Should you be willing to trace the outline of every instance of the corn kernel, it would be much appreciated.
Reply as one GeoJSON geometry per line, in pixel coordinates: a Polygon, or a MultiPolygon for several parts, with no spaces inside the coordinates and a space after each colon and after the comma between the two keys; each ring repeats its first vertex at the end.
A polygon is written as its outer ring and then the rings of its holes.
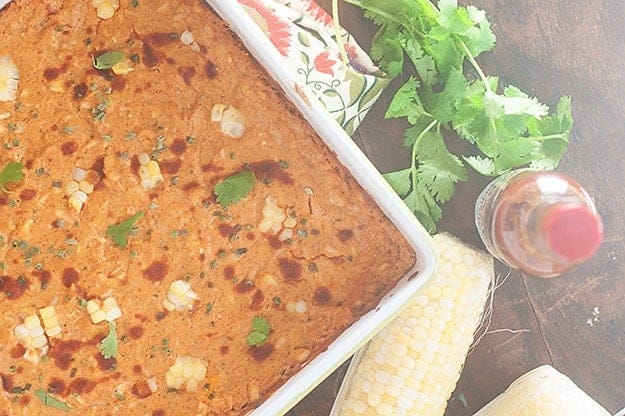
{"type": "Polygon", "coordinates": [[[79,190],[83,192],[88,195],[92,193],[94,189],[94,185],[86,180],[82,180],[78,185],[79,186],[79,190]]]}
{"type": "Polygon", "coordinates": [[[140,165],[146,165],[150,160],[150,156],[146,153],[140,153],[138,156],[138,161],[140,165]]]}
{"type": "Polygon", "coordinates": [[[36,349],[34,348],[27,348],[26,351],[23,356],[24,359],[33,363],[38,363],[40,360],[40,355],[36,349]]]}
{"type": "Polygon", "coordinates": [[[119,318],[122,314],[122,312],[118,305],[116,300],[111,296],[101,301],[94,299],[88,301],[86,307],[87,311],[90,315],[92,322],[95,324],[105,321],[111,322],[119,318]]]}
{"type": "Polygon", "coordinates": [[[157,175],[161,173],[160,168],[158,162],[154,160],[150,160],[146,165],[147,170],[150,175],[153,176],[157,175]]]}
{"type": "Polygon", "coordinates": [[[97,16],[102,19],[105,20],[112,18],[115,12],[115,9],[111,4],[107,3],[103,3],[98,6],[97,7],[97,16]]]}
{"type": "Polygon", "coordinates": [[[186,390],[192,392],[197,390],[200,381],[202,381],[206,376],[206,364],[199,359],[192,357],[178,356],[176,361],[168,370],[165,375],[166,384],[169,388],[180,389],[184,383],[186,386],[186,390]]]}
{"type": "Polygon", "coordinates": [[[70,196],[68,203],[69,207],[73,209],[75,212],[79,212],[82,210],[83,204],[80,200],[73,196],[70,196]]]}
{"type": "Polygon", "coordinates": [[[100,302],[96,300],[89,300],[86,305],[86,309],[89,314],[91,314],[95,312],[101,308],[100,302]]]}
{"type": "Polygon", "coordinates": [[[6,102],[16,100],[19,80],[19,71],[9,56],[0,56],[0,102],[6,102]]]}
{"type": "Polygon", "coordinates": [[[28,315],[24,320],[24,325],[30,330],[41,326],[39,318],[35,315],[28,315]]]}
{"type": "Polygon", "coordinates": [[[163,299],[162,304],[163,308],[169,311],[187,311],[193,309],[195,301],[199,299],[198,295],[192,290],[189,283],[181,280],[176,280],[171,283],[165,299],[163,299]]]}
{"type": "Polygon", "coordinates": [[[242,114],[234,107],[223,104],[215,104],[211,111],[211,121],[220,123],[221,130],[224,135],[233,138],[238,138],[242,137],[245,131],[245,121],[242,114]]]}
{"type": "Polygon", "coordinates": [[[91,319],[94,324],[97,324],[106,320],[107,317],[105,312],[101,309],[96,311],[90,315],[91,319]]]}
{"type": "Polygon", "coordinates": [[[63,93],[66,91],[65,88],[64,84],[62,80],[55,80],[50,82],[49,89],[53,92],[59,93],[63,93]]]}
{"type": "Polygon", "coordinates": [[[79,190],[79,184],[76,182],[72,180],[67,183],[65,187],[65,191],[66,195],[70,196],[75,192],[79,190]]]}
{"type": "Polygon", "coordinates": [[[123,60],[111,67],[111,70],[117,75],[126,75],[132,71],[133,71],[133,69],[130,64],[130,60],[123,60]]]}

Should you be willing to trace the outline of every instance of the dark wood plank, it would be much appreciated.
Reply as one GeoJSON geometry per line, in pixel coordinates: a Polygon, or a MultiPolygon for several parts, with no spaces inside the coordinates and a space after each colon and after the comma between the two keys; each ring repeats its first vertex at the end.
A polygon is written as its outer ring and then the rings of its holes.
{"type": "MultiPolygon", "coordinates": [[[[486,335],[470,354],[454,397],[465,396],[466,406],[458,399],[451,400],[446,416],[469,416],[505,389],[516,377],[541,364],[550,363],[570,377],[584,390],[613,413],[625,406],[625,316],[622,312],[621,299],[625,294],[624,198],[622,194],[625,175],[624,151],[625,125],[625,78],[622,71],[625,66],[625,10],[620,3],[610,0],[582,0],[575,2],[552,0],[513,2],[506,0],[472,0],[468,2],[487,11],[498,39],[497,49],[479,60],[488,74],[500,76],[503,83],[512,84],[552,105],[564,94],[572,96],[576,123],[572,142],[560,169],[581,181],[594,196],[605,223],[605,243],[596,258],[564,277],[550,280],[535,279],[513,272],[496,294],[490,331],[497,331],[486,335]],[[587,323],[595,307],[599,308],[598,322],[587,323]]],[[[388,91],[374,109],[354,139],[382,172],[406,166],[409,157],[401,146],[402,123],[383,120],[383,115],[390,98],[388,91]]],[[[487,181],[473,176],[470,182],[459,187],[456,198],[445,207],[445,221],[440,225],[469,243],[481,246],[473,222],[473,206],[476,196],[487,181]]],[[[327,416],[343,374],[344,368],[332,376],[291,412],[291,416],[327,416]]],[[[359,11],[349,6],[342,6],[342,20],[366,49],[376,28],[363,20],[359,11]]],[[[498,272],[503,276],[509,271],[498,265],[498,272]]],[[[321,0],[320,4],[329,9],[330,0],[321,0]]]]}

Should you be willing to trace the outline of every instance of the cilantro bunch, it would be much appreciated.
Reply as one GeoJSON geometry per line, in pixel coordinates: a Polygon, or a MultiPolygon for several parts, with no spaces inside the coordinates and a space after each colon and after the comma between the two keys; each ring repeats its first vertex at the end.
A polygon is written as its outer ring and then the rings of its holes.
{"type": "MultiPolygon", "coordinates": [[[[484,176],[495,176],[517,167],[526,166],[543,169],[555,169],[566,149],[573,124],[570,99],[566,97],[561,98],[554,113],[550,115],[549,108],[513,86],[500,87],[498,78],[486,75],[475,60],[480,54],[493,49],[496,40],[485,13],[472,6],[459,7],[457,0],[440,0],[437,5],[428,0],[343,0],[363,9],[366,17],[374,21],[380,28],[373,40],[371,56],[390,77],[398,77],[407,62],[414,70],[415,76],[410,78],[397,92],[386,113],[386,118],[405,118],[410,125],[404,136],[404,145],[412,151],[411,165],[405,169],[385,174],[386,179],[426,228],[432,233],[436,231],[436,224],[442,217],[441,204],[450,200],[455,190],[455,184],[467,180],[467,164],[484,176]],[[477,147],[474,155],[454,155],[448,150],[443,134],[447,129],[477,147]],[[464,68],[467,61],[477,74],[476,79],[470,79],[465,75],[464,68]]],[[[339,0],[334,0],[335,11],[339,0]]]]}

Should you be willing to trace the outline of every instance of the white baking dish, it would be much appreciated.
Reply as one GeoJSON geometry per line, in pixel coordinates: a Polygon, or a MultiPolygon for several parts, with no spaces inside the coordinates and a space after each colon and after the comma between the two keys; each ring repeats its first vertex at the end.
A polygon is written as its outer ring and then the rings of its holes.
{"type": "Polygon", "coordinates": [[[361,318],[332,343],[327,350],[309,363],[291,378],[266,401],[247,416],[276,416],[284,414],[312,390],[394,318],[413,295],[431,276],[435,269],[435,258],[429,235],[372,164],[316,98],[307,92],[305,87],[296,83],[294,74],[266,36],[236,0],[206,0],[231,27],[236,32],[250,52],[281,86],[285,93],[297,106],[303,115],[338,158],[349,170],[362,187],[369,193],[382,210],[404,235],[417,254],[417,264],[381,302],[377,308],[361,318]]]}
{"type": "MultiPolygon", "coordinates": [[[[382,300],[377,308],[364,316],[349,328],[329,346],[327,350],[310,362],[292,377],[258,408],[250,412],[247,416],[276,416],[283,415],[312,390],[394,318],[421,286],[433,275],[436,263],[430,236],[403,203],[372,164],[316,98],[306,92],[306,88],[296,83],[293,73],[282,57],[262,31],[235,0],[206,0],[240,37],[247,48],[273,77],[324,141],[405,237],[417,254],[417,263],[382,300]]],[[[0,0],[0,9],[11,1],[0,0]]]]}

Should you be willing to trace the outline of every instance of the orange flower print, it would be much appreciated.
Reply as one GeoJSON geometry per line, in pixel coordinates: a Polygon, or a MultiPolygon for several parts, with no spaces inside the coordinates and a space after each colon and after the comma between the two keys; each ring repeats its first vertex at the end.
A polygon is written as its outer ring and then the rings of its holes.
{"type": "Polygon", "coordinates": [[[334,77],[334,72],[332,68],[336,63],[336,61],[329,59],[329,52],[325,51],[317,56],[314,60],[314,65],[317,71],[328,74],[334,77]]]}
{"type": "Polygon", "coordinates": [[[313,0],[307,0],[307,10],[312,18],[326,26],[330,27],[333,21],[332,17],[322,8],[313,0]]]}
{"type": "Polygon", "coordinates": [[[289,29],[290,27],[289,23],[278,16],[271,10],[264,5],[260,0],[239,0],[239,3],[253,10],[257,13],[257,18],[262,20],[258,22],[258,23],[268,36],[273,44],[283,56],[287,57],[291,44],[292,35],[289,29]]]}

